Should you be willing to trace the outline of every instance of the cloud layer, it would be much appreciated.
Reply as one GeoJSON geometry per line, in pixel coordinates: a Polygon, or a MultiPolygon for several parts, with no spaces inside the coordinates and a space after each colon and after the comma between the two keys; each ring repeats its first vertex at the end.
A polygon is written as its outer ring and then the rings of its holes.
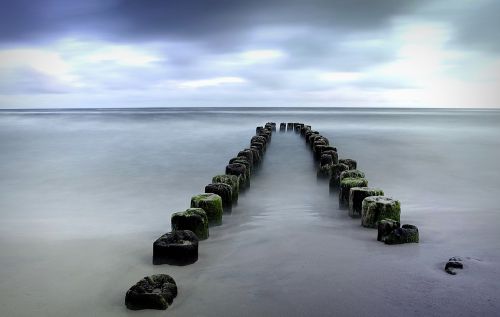
{"type": "Polygon", "coordinates": [[[464,1],[457,3],[442,1],[359,0],[355,1],[325,0],[304,1],[292,0],[221,1],[101,0],[76,1],[48,0],[30,1],[2,1],[0,13],[0,108],[37,107],[244,106],[321,106],[454,107],[500,107],[500,97],[495,88],[500,84],[500,42],[495,34],[500,27],[494,13],[500,11],[500,4],[492,0],[464,1]]]}

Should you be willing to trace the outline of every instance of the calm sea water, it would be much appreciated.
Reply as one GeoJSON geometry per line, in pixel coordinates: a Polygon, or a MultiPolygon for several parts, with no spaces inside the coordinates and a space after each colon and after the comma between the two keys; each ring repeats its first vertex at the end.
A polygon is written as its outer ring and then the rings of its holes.
{"type": "MultiPolygon", "coordinates": [[[[316,109],[152,109],[0,111],[0,312],[6,316],[68,316],[138,315],[124,309],[123,300],[126,289],[146,274],[169,273],[178,281],[180,293],[167,314],[174,316],[212,316],[401,315],[450,315],[467,316],[473,314],[494,315],[500,313],[499,287],[496,282],[500,277],[500,214],[498,199],[500,192],[500,111],[462,110],[316,109]],[[372,186],[379,187],[402,203],[402,222],[416,224],[421,230],[421,244],[389,247],[376,242],[376,232],[362,227],[338,207],[338,197],[329,194],[328,183],[316,180],[316,164],[300,136],[294,133],[276,133],[261,168],[254,175],[251,188],[240,197],[240,201],[231,214],[224,217],[224,225],[211,229],[211,238],[200,245],[200,260],[190,267],[151,266],[152,241],[170,229],[170,213],[187,209],[191,196],[202,191],[213,175],[223,173],[228,160],[248,145],[257,125],[267,122],[306,122],[327,137],[338,149],[341,158],[354,158],[372,186]],[[454,278],[442,272],[443,261],[455,255],[465,257],[466,269],[454,278]]],[[[166,313],[148,312],[141,315],[160,316],[166,313]]]]}

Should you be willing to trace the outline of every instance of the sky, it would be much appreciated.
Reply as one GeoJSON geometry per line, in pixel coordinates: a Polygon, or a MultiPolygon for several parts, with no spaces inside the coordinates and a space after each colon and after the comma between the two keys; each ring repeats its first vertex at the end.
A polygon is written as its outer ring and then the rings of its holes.
{"type": "Polygon", "coordinates": [[[334,107],[413,107],[500,108],[500,17],[500,1],[496,0],[303,0],[217,0],[73,0],[0,0],[0,108],[167,107],[267,106],[334,107]]]}

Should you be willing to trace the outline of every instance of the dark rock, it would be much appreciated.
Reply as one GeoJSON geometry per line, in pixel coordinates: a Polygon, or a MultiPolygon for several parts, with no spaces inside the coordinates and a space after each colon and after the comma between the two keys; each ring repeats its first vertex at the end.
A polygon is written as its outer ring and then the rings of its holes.
{"type": "Polygon", "coordinates": [[[183,266],[194,263],[198,260],[198,238],[191,230],[176,230],[163,235],[153,243],[153,264],[157,265],[162,264],[166,264],[183,266]]]}
{"type": "Polygon", "coordinates": [[[400,228],[400,223],[391,219],[384,219],[378,222],[378,230],[377,241],[381,241],[384,242],[384,241],[389,234],[396,229],[400,228]]]}
{"type": "Polygon", "coordinates": [[[177,295],[177,286],[174,280],[171,276],[164,274],[158,274],[146,277],[145,277],[130,288],[127,292],[125,298],[125,304],[128,309],[135,310],[149,309],[164,310],[168,308],[168,306],[172,304],[173,300],[177,295]]]}
{"type": "Polygon", "coordinates": [[[294,130],[294,126],[293,123],[287,123],[287,131],[293,131],[294,130]]]}
{"type": "Polygon", "coordinates": [[[264,129],[265,128],[261,126],[257,126],[259,127],[256,127],[256,134],[257,134],[261,133],[264,129]]]}
{"type": "Polygon", "coordinates": [[[362,178],[345,178],[340,181],[339,201],[339,205],[342,206],[347,206],[349,205],[349,201],[350,189],[356,187],[364,187],[368,186],[368,182],[366,179],[362,178]]]}
{"type": "Polygon", "coordinates": [[[384,239],[384,243],[391,245],[397,244],[410,243],[419,243],[419,232],[417,227],[413,225],[406,224],[399,228],[394,230],[384,239]]]}
{"type": "Polygon", "coordinates": [[[199,240],[204,240],[209,237],[208,220],[206,212],[201,208],[190,208],[185,211],[173,213],[171,217],[171,223],[172,231],[181,230],[190,230],[197,236],[199,240]]]}
{"type": "Polygon", "coordinates": [[[232,194],[232,186],[224,183],[212,183],[205,186],[205,193],[211,193],[216,194],[220,196],[222,200],[222,205],[224,209],[229,210],[231,209],[233,201],[232,200],[233,195],[232,194]]]}
{"type": "MultiPolygon", "coordinates": [[[[377,188],[361,187],[354,187],[350,189],[349,200],[349,216],[354,218],[361,217],[362,211],[362,202],[366,197],[375,196],[383,196],[384,194],[383,190],[377,188]]],[[[342,176],[343,172],[341,175],[342,180],[342,176]]]]}
{"type": "Polygon", "coordinates": [[[280,132],[285,132],[286,130],[286,123],[280,123],[280,132]]]}
{"type": "Polygon", "coordinates": [[[372,228],[376,228],[379,221],[388,218],[396,221],[400,221],[400,202],[391,198],[383,196],[371,196],[365,198],[362,202],[362,219],[361,217],[362,226],[372,228]]]}
{"type": "Polygon", "coordinates": [[[445,270],[448,274],[455,275],[456,275],[455,269],[463,269],[463,263],[461,263],[462,259],[458,257],[453,257],[449,259],[449,260],[445,265],[445,270]]]}
{"type": "MultiPolygon", "coordinates": [[[[212,193],[205,193],[196,195],[191,198],[191,208],[201,208],[206,213],[209,225],[213,226],[214,225],[218,225],[222,224],[222,218],[223,210],[222,199],[219,195],[212,193]]],[[[193,229],[192,231],[196,233],[193,229]]],[[[189,228],[185,228],[189,230],[189,228]]]]}
{"type": "Polygon", "coordinates": [[[340,158],[339,163],[345,164],[350,167],[349,168],[350,170],[354,170],[357,169],[357,162],[355,160],[349,159],[341,159],[340,158]]]}

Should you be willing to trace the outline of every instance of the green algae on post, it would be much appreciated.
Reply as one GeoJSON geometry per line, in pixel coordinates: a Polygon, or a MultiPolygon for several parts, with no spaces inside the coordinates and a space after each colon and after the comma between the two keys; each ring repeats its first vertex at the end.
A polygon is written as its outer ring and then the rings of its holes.
{"type": "Polygon", "coordinates": [[[207,216],[208,220],[208,224],[212,226],[214,225],[218,225],[222,224],[222,215],[223,213],[222,200],[220,196],[216,194],[210,193],[206,193],[202,194],[196,195],[191,198],[191,208],[202,208],[205,212],[207,216]]]}
{"type": "Polygon", "coordinates": [[[339,180],[341,181],[345,178],[365,178],[365,176],[364,172],[354,169],[355,170],[348,169],[350,170],[343,171],[339,176],[339,180]]]}
{"type": "Polygon", "coordinates": [[[172,214],[171,219],[171,224],[172,230],[189,230],[193,232],[197,236],[199,240],[204,240],[209,237],[208,220],[207,214],[205,213],[204,209],[200,208],[190,208],[185,211],[172,214]]]}
{"type": "Polygon", "coordinates": [[[386,218],[394,220],[400,222],[400,209],[401,209],[399,201],[388,197],[382,196],[371,196],[366,198],[362,202],[362,216],[361,220],[362,226],[372,228],[376,228],[379,221],[386,218]]]}
{"type": "MultiPolygon", "coordinates": [[[[374,196],[383,196],[384,194],[383,190],[377,188],[363,187],[354,187],[350,189],[349,198],[349,216],[354,218],[361,217],[362,209],[362,204],[363,200],[367,197],[374,196]]],[[[341,174],[345,173],[351,171],[346,171],[341,174]]]]}
{"type": "Polygon", "coordinates": [[[151,309],[164,310],[168,308],[172,303],[178,292],[176,283],[171,276],[164,274],[158,274],[145,277],[130,288],[127,292],[125,298],[125,304],[128,309],[133,310],[151,309]]]}
{"type": "Polygon", "coordinates": [[[175,230],[165,234],[158,238],[153,244],[153,264],[156,265],[165,264],[182,266],[194,263],[198,260],[198,250],[199,240],[196,234],[189,230],[175,230]]]}
{"type": "Polygon", "coordinates": [[[230,185],[232,190],[232,202],[235,203],[238,201],[239,193],[239,177],[235,175],[230,175],[224,174],[226,175],[217,175],[212,178],[212,183],[222,183],[230,185]]]}
{"type": "Polygon", "coordinates": [[[417,227],[413,225],[405,224],[399,228],[394,230],[384,239],[384,243],[391,245],[395,244],[412,243],[419,243],[419,232],[417,227]]]}
{"type": "Polygon", "coordinates": [[[364,187],[368,186],[368,182],[366,179],[362,178],[345,178],[340,182],[339,201],[339,205],[342,206],[347,206],[349,203],[349,199],[350,189],[354,187],[364,187]]]}
{"type": "Polygon", "coordinates": [[[349,169],[349,166],[345,164],[339,163],[340,164],[335,164],[331,166],[331,175],[329,184],[330,188],[338,188],[340,184],[340,174],[344,171],[349,169]]]}
{"type": "Polygon", "coordinates": [[[345,164],[350,167],[349,168],[350,170],[354,170],[357,169],[357,162],[355,160],[351,159],[339,159],[339,163],[345,164]]]}

